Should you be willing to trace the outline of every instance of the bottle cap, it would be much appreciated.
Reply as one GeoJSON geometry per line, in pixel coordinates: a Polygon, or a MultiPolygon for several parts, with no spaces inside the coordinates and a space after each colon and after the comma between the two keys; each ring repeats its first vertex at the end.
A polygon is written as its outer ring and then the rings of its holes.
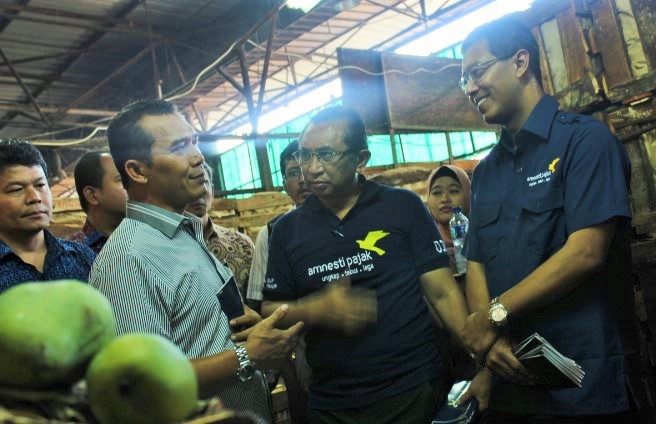
{"type": "Polygon", "coordinates": [[[455,213],[459,213],[461,212],[461,208],[460,206],[456,206],[452,208],[452,212],[455,213]]]}

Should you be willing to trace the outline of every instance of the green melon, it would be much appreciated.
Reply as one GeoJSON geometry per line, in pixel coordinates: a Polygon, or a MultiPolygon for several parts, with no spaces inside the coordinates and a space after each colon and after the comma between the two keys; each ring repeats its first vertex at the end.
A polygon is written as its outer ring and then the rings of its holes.
{"type": "Polygon", "coordinates": [[[111,305],[101,293],[84,283],[72,280],[63,281],[23,283],[9,289],[0,295],[0,384],[26,388],[43,388],[55,385],[73,383],[82,377],[90,360],[105,345],[115,337],[116,329],[111,305]]]}
{"type": "Polygon", "coordinates": [[[125,424],[164,424],[182,421],[196,409],[198,395],[197,378],[192,365],[178,347],[163,337],[152,334],[133,333],[119,337],[106,346],[92,361],[87,371],[87,382],[89,401],[93,413],[102,424],[120,423],[125,424]]]}

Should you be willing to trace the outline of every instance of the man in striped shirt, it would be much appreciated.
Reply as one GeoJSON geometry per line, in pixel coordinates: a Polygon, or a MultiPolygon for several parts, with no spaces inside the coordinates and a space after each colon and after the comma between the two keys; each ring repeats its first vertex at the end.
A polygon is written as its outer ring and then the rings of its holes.
{"type": "Polygon", "coordinates": [[[240,413],[249,415],[259,423],[271,423],[266,385],[260,372],[253,368],[265,369],[276,368],[294,346],[302,324],[285,331],[275,329],[274,325],[287,311],[286,307],[277,310],[273,317],[256,323],[246,322],[253,326],[232,336],[246,342],[237,346],[232,339],[229,321],[242,306],[242,301],[237,292],[230,293],[235,281],[229,270],[218,261],[205,246],[201,220],[184,212],[185,206],[205,194],[203,165],[204,159],[197,146],[197,134],[170,102],[159,100],[143,100],[127,106],[111,121],[107,132],[111,152],[129,197],[126,217],[111,236],[91,270],[90,283],[106,295],[113,307],[116,316],[118,333],[145,332],[159,334],[171,340],[187,355],[195,369],[202,397],[219,396],[226,406],[240,413]]]}

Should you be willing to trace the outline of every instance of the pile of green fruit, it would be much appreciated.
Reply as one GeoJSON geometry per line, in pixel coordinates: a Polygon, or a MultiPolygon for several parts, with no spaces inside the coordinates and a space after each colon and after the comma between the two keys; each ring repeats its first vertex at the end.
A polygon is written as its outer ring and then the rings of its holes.
{"type": "Polygon", "coordinates": [[[48,390],[71,386],[86,375],[89,405],[95,417],[101,424],[128,423],[170,423],[182,421],[195,411],[197,403],[197,380],[191,363],[177,347],[162,337],[150,334],[131,334],[116,338],[116,328],[111,305],[101,293],[84,283],[68,281],[20,284],[0,294],[0,388],[6,388],[14,392],[48,390]]]}

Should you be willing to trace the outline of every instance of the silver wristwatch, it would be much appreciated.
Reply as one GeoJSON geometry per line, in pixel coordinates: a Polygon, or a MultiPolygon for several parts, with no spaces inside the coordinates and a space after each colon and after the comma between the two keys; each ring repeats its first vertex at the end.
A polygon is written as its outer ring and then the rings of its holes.
{"type": "Polygon", "coordinates": [[[237,376],[243,383],[252,379],[255,373],[255,369],[252,364],[248,356],[246,348],[243,346],[237,345],[234,347],[239,363],[239,368],[237,372],[237,376]]]}
{"type": "Polygon", "coordinates": [[[504,327],[508,322],[508,312],[504,305],[500,302],[499,297],[495,297],[490,303],[489,314],[489,320],[494,326],[499,327],[504,327]]]}

